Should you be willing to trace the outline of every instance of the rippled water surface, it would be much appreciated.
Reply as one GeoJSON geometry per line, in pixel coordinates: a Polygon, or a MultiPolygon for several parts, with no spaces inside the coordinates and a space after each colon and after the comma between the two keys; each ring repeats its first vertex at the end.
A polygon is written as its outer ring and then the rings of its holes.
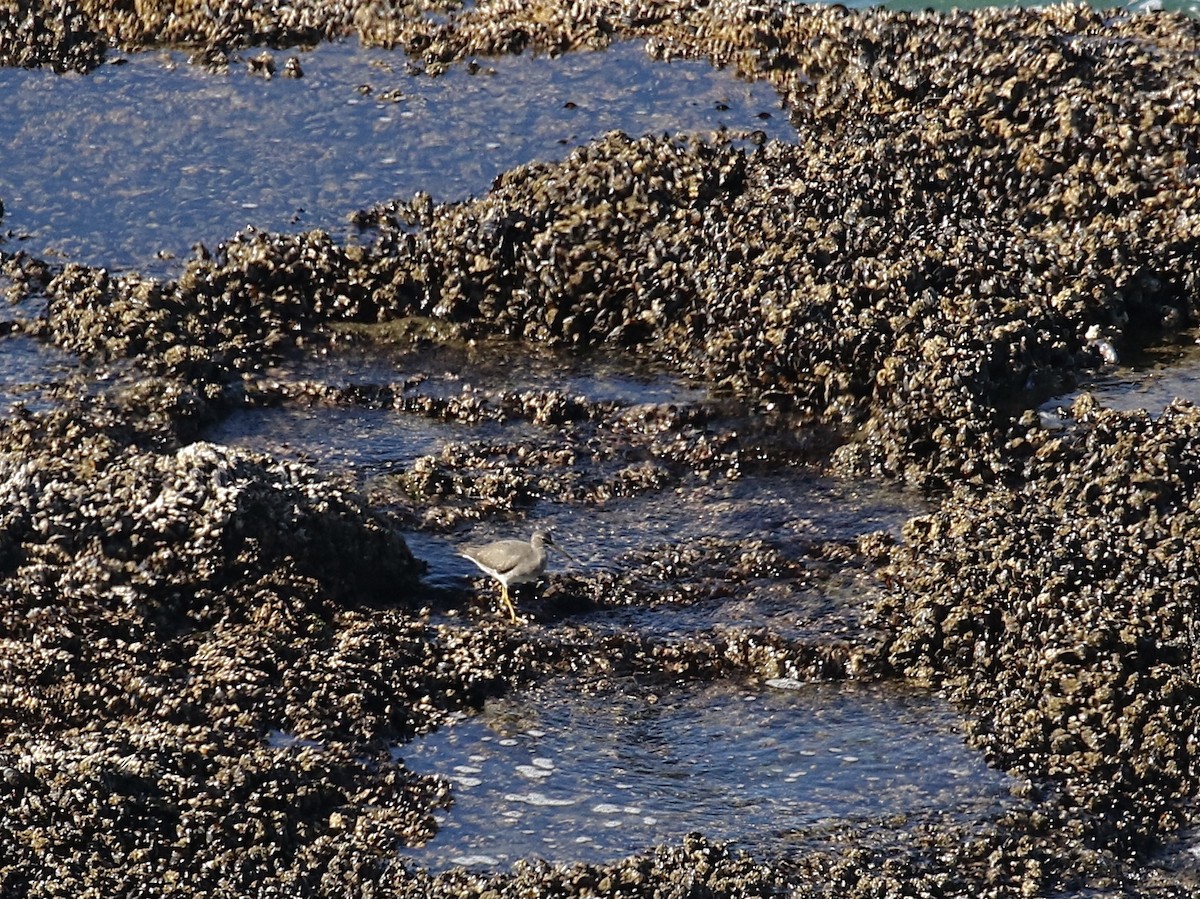
{"type": "Polygon", "coordinates": [[[215,244],[247,225],[280,232],[320,227],[342,237],[350,214],[373,203],[423,190],[441,201],[483,194],[497,175],[526,161],[554,159],[614,128],[636,135],[665,131],[710,134],[723,128],[761,131],[785,139],[794,135],[773,91],[697,62],[654,63],[633,43],[601,53],[570,54],[557,59],[522,57],[489,60],[473,75],[462,65],[437,78],[407,73],[403,54],[342,43],[274,53],[280,70],[288,54],[298,54],[305,77],[264,79],[247,73],[240,60],[223,76],[189,65],[181,53],[143,53],[125,56],[85,76],[0,68],[0,93],[5,99],[0,141],[0,195],[8,211],[1,225],[14,233],[7,246],[118,269],[170,270],[157,255],[184,256],[197,241],[215,244]]]}
{"type": "Polygon", "coordinates": [[[31,411],[47,408],[52,402],[51,392],[54,386],[79,369],[78,363],[70,356],[24,334],[16,333],[0,337],[0,414],[10,414],[18,403],[31,411]]]}
{"type": "MultiPolygon", "coordinates": [[[[402,397],[422,396],[443,399],[468,392],[496,404],[502,395],[532,391],[558,391],[569,397],[626,405],[700,401],[708,394],[681,378],[625,354],[613,352],[586,354],[538,350],[498,340],[427,347],[418,351],[385,347],[355,347],[314,357],[294,359],[263,376],[280,383],[295,385],[310,382],[365,391],[389,386],[402,397]]],[[[470,424],[437,421],[390,408],[309,406],[299,402],[281,406],[237,411],[208,432],[206,439],[292,457],[322,465],[353,466],[368,474],[394,470],[422,455],[435,454],[447,443],[502,437],[508,442],[534,433],[522,423],[486,422],[470,424]]]]}
{"type": "MultiPolygon", "coordinates": [[[[797,550],[813,539],[849,539],[878,529],[895,531],[910,516],[922,510],[916,496],[877,482],[861,484],[819,477],[786,468],[778,472],[720,481],[626,499],[618,498],[586,512],[588,531],[595,545],[605,549],[590,556],[602,568],[617,554],[639,548],[705,537],[732,540],[768,540],[781,548],[797,550]]],[[[564,525],[572,513],[563,511],[564,525]]]]}
{"type": "MultiPolygon", "coordinates": [[[[843,481],[815,476],[804,467],[782,467],[733,479],[721,478],[587,504],[540,502],[521,520],[482,521],[460,534],[407,536],[414,551],[431,565],[426,581],[432,586],[462,590],[479,572],[456,554],[461,544],[515,536],[526,538],[534,527],[550,528],[575,559],[570,565],[552,556],[552,567],[581,572],[620,572],[632,558],[655,557],[704,538],[734,544],[762,541],[796,558],[815,540],[847,541],[879,529],[898,535],[902,522],[926,508],[917,494],[877,481],[843,481]]],[[[485,343],[408,351],[398,348],[357,348],[288,364],[266,375],[288,383],[315,382],[347,387],[395,384],[406,395],[446,396],[469,390],[493,399],[505,394],[555,390],[592,402],[611,402],[620,407],[659,403],[689,404],[712,400],[705,391],[677,376],[620,353],[586,354],[525,348],[518,366],[508,356],[518,350],[506,342],[485,343]]],[[[390,408],[289,404],[236,412],[207,432],[204,439],[261,451],[342,471],[352,467],[362,479],[407,469],[420,455],[437,455],[451,444],[475,445],[480,453],[520,440],[541,446],[566,444],[559,425],[540,426],[524,421],[447,422],[390,408]]],[[[640,628],[679,627],[685,618],[695,627],[756,617],[766,624],[778,602],[768,592],[743,593],[724,602],[677,613],[668,621],[638,620],[640,628]]],[[[753,413],[734,404],[730,413],[745,416],[713,424],[727,429],[750,421],[753,413]]],[[[782,602],[789,607],[795,598],[790,592],[782,602]]]]}
{"type": "Polygon", "coordinates": [[[1119,364],[1111,367],[1086,384],[1078,391],[1051,401],[1043,406],[1043,411],[1052,414],[1059,407],[1067,407],[1084,391],[1091,393],[1103,406],[1123,411],[1143,409],[1156,416],[1174,399],[1200,404],[1200,332],[1191,331],[1180,335],[1168,342],[1131,354],[1119,364]]]}
{"type": "Polygon", "coordinates": [[[455,804],[443,814],[438,835],[425,847],[404,856],[438,871],[457,865],[488,869],[532,856],[555,860],[612,860],[696,830],[769,857],[832,830],[915,827],[934,818],[978,825],[993,819],[1011,804],[1006,776],[990,769],[964,745],[956,716],[946,704],[932,695],[892,687],[778,683],[759,686],[719,684],[687,691],[657,690],[623,681],[589,696],[573,687],[549,686],[533,694],[490,703],[482,714],[395,749],[411,769],[450,777],[455,784],[455,804]]]}

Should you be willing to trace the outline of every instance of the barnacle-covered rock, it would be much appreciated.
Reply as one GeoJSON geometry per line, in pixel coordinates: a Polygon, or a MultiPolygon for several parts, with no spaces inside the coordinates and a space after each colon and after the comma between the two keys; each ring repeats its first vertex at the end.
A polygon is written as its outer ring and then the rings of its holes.
{"type": "Polygon", "coordinates": [[[244,738],[227,728],[185,724],[174,726],[139,723],[90,727],[49,735],[7,730],[0,748],[0,765],[7,774],[0,782],[8,825],[21,832],[20,846],[9,843],[0,867],[0,884],[9,895],[65,896],[99,890],[112,894],[140,890],[150,879],[160,878],[166,895],[230,895],[251,893],[269,885],[302,890],[308,895],[331,895],[327,872],[347,869],[376,884],[394,882],[391,857],[396,839],[415,844],[429,838],[436,828],[427,810],[447,801],[447,785],[442,781],[417,777],[385,757],[366,757],[343,746],[290,740],[282,733],[269,739],[244,738]]]}
{"type": "Polygon", "coordinates": [[[1061,789],[1063,800],[1105,840],[1139,848],[1187,820],[1186,804],[1200,789],[1194,760],[1199,734],[1196,627],[1200,566],[1194,535],[1200,524],[1200,412],[1193,406],[1176,403],[1155,420],[1144,413],[1115,413],[1082,402],[1076,407],[1080,420],[1063,436],[1045,436],[1029,460],[1024,483],[978,496],[961,491],[939,511],[909,522],[893,567],[898,589],[881,610],[893,634],[886,651],[891,665],[909,676],[941,682],[973,713],[975,738],[1004,767],[1061,789]]]}
{"type": "Polygon", "coordinates": [[[148,451],[139,446],[139,436],[111,409],[92,416],[70,408],[6,426],[0,460],[7,583],[11,602],[40,602],[39,592],[27,589],[26,573],[36,571],[46,590],[58,590],[63,612],[91,634],[109,633],[104,621],[115,604],[131,613],[118,624],[118,632],[127,639],[197,627],[229,613],[223,601],[229,587],[286,567],[321,584],[331,599],[350,603],[413,585],[419,568],[399,536],[353,497],[322,481],[302,467],[211,444],[193,443],[166,451],[148,451]]]}
{"type": "Polygon", "coordinates": [[[1053,435],[1021,411],[1161,330],[1197,321],[1197,24],[1176,14],[1099,13],[1081,6],[925,13],[766,3],[483,2],[435,16],[421,3],[84,3],[0,7],[0,62],[87,69],[106,42],[196,44],[200,60],[228,63],[230,49],[358,32],[364,41],[400,45],[431,74],[478,53],[565,52],[636,36],[656,58],[703,58],[775,85],[799,133],[793,143],[607,134],[558,161],[518,167],[478,199],[437,205],[425,194],[362,212],[375,242],[341,247],[324,234],[241,234],[168,281],[6,260],[12,291],[45,290],[50,306],[40,332],[84,357],[155,379],[47,415],[19,417],[0,433],[0,628],[8,674],[0,688],[5,827],[0,893],[121,893],[162,882],[166,891],[477,895],[511,892],[752,895],[792,886],[799,895],[1040,894],[1069,891],[1077,874],[1112,892],[1123,861],[1184,821],[1197,791],[1194,660],[1196,413],[1178,406],[1158,420],[1078,406],[1076,423],[1053,435]],[[851,547],[826,544],[797,560],[768,545],[670,547],[612,573],[552,576],[530,630],[515,633],[473,613],[466,627],[418,615],[414,561],[380,515],[306,469],[194,441],[230,401],[355,403],[462,421],[527,421],[540,437],[450,445],[397,478],[433,530],[474,516],[518,513],[545,495],[585,504],[743,472],[751,460],[787,457],[717,424],[715,407],[594,404],[552,389],[419,395],[403,384],[272,386],[255,375],[338,325],[417,315],[462,339],[489,333],[566,347],[621,344],[765,411],[763,430],[831,423],[849,440],[833,461],[842,471],[889,473],[954,491],[943,509],[909,524],[902,546],[862,540],[893,586],[872,630],[848,619],[814,639],[755,627],[710,628],[664,638],[554,619],[564,609],[710,600],[761,581],[798,593],[825,569],[854,563],[851,547]],[[391,847],[424,839],[443,788],[391,765],[382,748],[537,675],[585,671],[694,678],[906,676],[938,682],[968,711],[974,736],[1031,802],[982,835],[935,829],[898,851],[847,837],[846,848],[760,867],[697,838],[606,866],[529,866],[490,878],[399,873],[391,847]]]}
{"type": "MultiPolygon", "coordinates": [[[[1004,448],[1020,437],[1011,420],[1013,397],[1051,394],[1158,330],[1193,322],[1200,286],[1192,263],[1200,222],[1187,148],[1200,143],[1200,123],[1193,114],[1200,78],[1189,50],[1196,25],[1178,16],[1103,16],[1081,8],[919,14],[790,5],[724,4],[719,13],[681,4],[670,15],[612,14],[600,3],[532,13],[548,35],[585,21],[594,32],[653,32],[659,53],[705,57],[775,83],[800,131],[796,143],[767,143],[750,152],[729,142],[610,134],[553,163],[534,163],[507,172],[478,200],[435,205],[426,194],[363,211],[358,221],[377,230],[374,244],[339,246],[319,232],[297,235],[242,234],[210,258],[201,254],[177,281],[159,282],[70,266],[51,283],[50,333],[66,347],[92,356],[130,358],[157,372],[211,385],[259,368],[332,323],[424,316],[454,322],[466,336],[483,331],[566,346],[620,343],[772,408],[789,407],[857,433],[836,459],[842,470],[898,474],[918,482],[998,481],[1015,469],[1004,448]]],[[[433,39],[471,43],[497,21],[518,29],[522,13],[498,2],[422,23],[433,39]]]]}
{"type": "Polygon", "coordinates": [[[574,897],[597,895],[627,895],[632,896],[701,894],[719,899],[738,897],[770,897],[783,889],[785,882],[779,872],[725,846],[706,839],[699,834],[689,834],[680,842],[606,865],[552,865],[542,862],[525,863],[510,873],[482,877],[457,870],[426,882],[416,881],[413,892],[439,899],[462,897],[471,899],[526,892],[574,897]]]}
{"type": "Polygon", "coordinates": [[[46,66],[58,72],[91,70],[103,62],[107,41],[86,14],[84,6],[71,0],[49,0],[45,2],[19,2],[15,0],[4,0],[0,5],[0,66],[16,66],[30,68],[46,66]]]}
{"type": "MultiPolygon", "coordinates": [[[[50,335],[61,345],[90,359],[132,359],[148,371],[203,384],[220,384],[236,373],[259,370],[304,340],[322,321],[371,319],[375,308],[370,295],[380,287],[380,277],[361,264],[362,253],[358,248],[336,246],[323,231],[275,236],[249,229],[221,246],[216,253],[197,252],[178,279],[163,281],[132,275],[112,276],[105,269],[69,264],[48,283],[50,335]]],[[[385,268],[383,284],[391,277],[385,268]]]]}

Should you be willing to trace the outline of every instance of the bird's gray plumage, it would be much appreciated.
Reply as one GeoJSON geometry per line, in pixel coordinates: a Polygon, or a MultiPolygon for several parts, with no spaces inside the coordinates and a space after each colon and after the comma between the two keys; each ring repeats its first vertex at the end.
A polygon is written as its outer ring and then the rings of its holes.
{"type": "Polygon", "coordinates": [[[465,547],[460,554],[471,561],[483,571],[501,584],[502,591],[501,599],[514,621],[518,619],[509,595],[509,585],[536,581],[545,571],[547,557],[546,546],[554,546],[553,538],[549,532],[539,530],[534,532],[529,542],[513,539],[500,540],[480,546],[465,547]]]}

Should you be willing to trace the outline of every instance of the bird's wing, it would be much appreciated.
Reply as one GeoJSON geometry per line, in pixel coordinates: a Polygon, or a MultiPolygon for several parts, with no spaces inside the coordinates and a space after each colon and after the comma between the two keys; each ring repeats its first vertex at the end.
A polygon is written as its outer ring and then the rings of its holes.
{"type": "Polygon", "coordinates": [[[514,569],[529,550],[529,545],[517,540],[502,540],[488,545],[477,547],[469,547],[463,550],[463,555],[480,565],[502,574],[514,569]]]}

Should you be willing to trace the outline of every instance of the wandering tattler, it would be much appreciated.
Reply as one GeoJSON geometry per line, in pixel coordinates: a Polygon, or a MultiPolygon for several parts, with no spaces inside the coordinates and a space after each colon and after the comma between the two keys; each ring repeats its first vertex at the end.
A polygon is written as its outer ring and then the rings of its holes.
{"type": "Polygon", "coordinates": [[[513,621],[518,621],[515,608],[509,596],[509,585],[536,581],[545,570],[547,556],[546,547],[552,547],[568,558],[572,558],[566,551],[556,546],[550,532],[538,530],[533,533],[529,542],[513,539],[500,540],[481,546],[465,547],[460,554],[475,563],[480,569],[499,582],[502,588],[501,599],[508,610],[513,621]]]}

